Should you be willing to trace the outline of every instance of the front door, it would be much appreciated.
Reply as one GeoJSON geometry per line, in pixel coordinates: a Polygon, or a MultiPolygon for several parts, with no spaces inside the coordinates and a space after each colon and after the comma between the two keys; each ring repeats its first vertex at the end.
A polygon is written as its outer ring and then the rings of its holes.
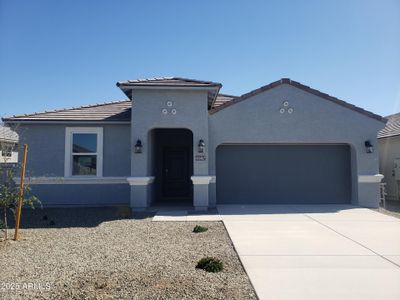
{"type": "Polygon", "coordinates": [[[180,147],[163,147],[163,157],[162,196],[163,198],[184,199],[190,198],[191,191],[190,172],[190,151],[188,147],[178,146],[180,147]]]}

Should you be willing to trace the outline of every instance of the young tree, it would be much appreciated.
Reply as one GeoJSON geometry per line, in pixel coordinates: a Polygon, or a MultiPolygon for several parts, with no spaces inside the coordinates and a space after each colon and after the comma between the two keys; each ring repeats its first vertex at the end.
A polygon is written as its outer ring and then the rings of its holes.
{"type": "MultiPolygon", "coordinates": [[[[17,167],[0,165],[0,208],[1,212],[0,225],[4,232],[4,239],[7,240],[8,238],[8,213],[11,212],[15,216],[15,209],[18,203],[19,185],[15,182],[17,167]]],[[[28,183],[24,186],[24,190],[22,202],[23,206],[27,206],[33,208],[37,206],[41,206],[40,200],[35,196],[31,194],[31,189],[28,183]]]]}

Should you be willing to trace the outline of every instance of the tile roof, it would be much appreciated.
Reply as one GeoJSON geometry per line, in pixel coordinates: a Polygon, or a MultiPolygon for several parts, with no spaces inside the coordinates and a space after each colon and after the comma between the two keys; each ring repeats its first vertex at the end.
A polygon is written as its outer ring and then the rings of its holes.
{"type": "Polygon", "coordinates": [[[130,122],[131,116],[131,100],[119,100],[121,101],[116,101],[99,104],[83,106],[74,108],[48,111],[30,114],[18,115],[10,117],[4,117],[3,121],[9,122],[16,121],[77,121],[91,121],[114,122],[130,122]]]}
{"type": "Polygon", "coordinates": [[[117,86],[157,86],[178,87],[222,87],[221,83],[219,83],[208,81],[199,80],[177,77],[161,77],[157,78],[153,78],[121,81],[117,82],[117,86]]]}
{"type": "Polygon", "coordinates": [[[4,141],[8,142],[17,143],[19,138],[18,134],[14,131],[10,129],[10,127],[0,124],[0,141],[4,141]]]}
{"type": "MultiPolygon", "coordinates": [[[[21,115],[17,115],[10,117],[4,117],[3,121],[9,122],[16,121],[100,121],[105,122],[109,121],[114,122],[131,122],[131,100],[121,100],[119,101],[113,101],[100,104],[90,105],[67,109],[62,109],[21,115]]],[[[235,96],[220,94],[219,93],[213,106],[216,107],[235,98],[235,96]]]]}
{"type": "Polygon", "coordinates": [[[361,108],[344,101],[315,89],[292,80],[288,78],[283,78],[279,80],[259,88],[252,91],[225,103],[224,104],[212,109],[209,113],[214,113],[219,111],[234,104],[245,100],[253,96],[283,84],[288,84],[295,87],[305,91],[337,104],[345,107],[362,114],[382,122],[386,123],[387,120],[381,116],[365,110],[361,108]]]}
{"type": "Polygon", "coordinates": [[[215,108],[228,102],[233,100],[238,97],[236,96],[229,95],[225,94],[220,94],[222,93],[218,94],[213,106],[213,108],[215,108]]]}
{"type": "MultiPolygon", "coordinates": [[[[132,104],[130,100],[124,100],[116,101],[67,109],[56,110],[30,114],[11,116],[13,117],[4,117],[3,121],[7,122],[34,121],[59,121],[94,122],[98,121],[105,122],[131,122],[131,110],[132,104]]],[[[385,118],[336,98],[292,80],[285,78],[239,96],[235,96],[224,94],[219,94],[211,101],[209,96],[209,103],[210,113],[214,113],[257,94],[283,84],[288,84],[352,110],[382,122],[387,122],[385,118]]],[[[131,80],[131,82],[162,82],[169,84],[171,80],[176,83],[179,81],[192,82],[196,82],[201,85],[206,84],[219,84],[210,82],[185,79],[174,77],[169,78],[168,77],[142,80],[131,80]]]]}
{"type": "Polygon", "coordinates": [[[119,81],[116,85],[122,90],[129,99],[132,99],[132,88],[154,87],[159,88],[204,88],[208,90],[208,106],[209,108],[213,107],[218,93],[223,84],[209,81],[191,79],[187,78],[177,77],[160,77],[158,78],[139,79],[135,80],[119,81]]]}
{"type": "Polygon", "coordinates": [[[382,130],[378,132],[378,138],[382,138],[400,135],[400,113],[395,114],[391,115],[390,115],[386,117],[388,120],[387,124],[386,122],[386,127],[382,129],[382,130]]]}

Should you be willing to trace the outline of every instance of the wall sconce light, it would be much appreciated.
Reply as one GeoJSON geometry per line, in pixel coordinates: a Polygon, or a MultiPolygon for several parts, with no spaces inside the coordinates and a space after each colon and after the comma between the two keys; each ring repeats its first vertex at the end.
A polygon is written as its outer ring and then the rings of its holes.
{"type": "Polygon", "coordinates": [[[138,139],[134,147],[134,152],[137,153],[142,153],[142,149],[143,147],[142,143],[140,139],[138,139]]]}
{"type": "Polygon", "coordinates": [[[198,145],[198,152],[200,153],[204,153],[205,147],[205,143],[203,139],[200,139],[198,145]]]}
{"type": "Polygon", "coordinates": [[[368,139],[366,142],[365,140],[365,144],[366,152],[368,153],[372,153],[374,152],[374,148],[370,141],[368,139]]]}

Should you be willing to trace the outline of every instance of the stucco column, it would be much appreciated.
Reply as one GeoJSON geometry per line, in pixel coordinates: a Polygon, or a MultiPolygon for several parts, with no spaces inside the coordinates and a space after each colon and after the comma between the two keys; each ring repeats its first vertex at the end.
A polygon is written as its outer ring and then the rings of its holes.
{"type": "Polygon", "coordinates": [[[379,207],[380,187],[381,180],[383,179],[383,175],[379,174],[374,175],[358,175],[358,205],[365,207],[375,208],[379,207]]]}
{"type": "Polygon", "coordinates": [[[154,177],[150,176],[151,177],[128,177],[127,180],[130,186],[131,191],[130,206],[133,210],[145,210],[149,205],[151,201],[151,193],[152,189],[151,186],[154,181],[154,177]]]}
{"type": "Polygon", "coordinates": [[[209,206],[209,185],[212,178],[211,176],[192,176],[191,179],[193,183],[193,205],[195,208],[195,210],[207,210],[209,206]]]}
{"type": "Polygon", "coordinates": [[[209,207],[215,207],[216,205],[216,177],[215,175],[211,175],[211,178],[209,186],[209,207]]]}

